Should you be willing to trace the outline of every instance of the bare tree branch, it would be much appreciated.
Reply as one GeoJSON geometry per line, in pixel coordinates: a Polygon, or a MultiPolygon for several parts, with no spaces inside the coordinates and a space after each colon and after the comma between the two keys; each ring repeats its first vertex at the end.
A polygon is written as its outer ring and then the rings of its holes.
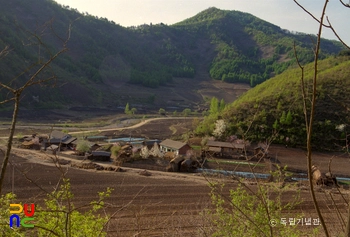
{"type": "MultiPolygon", "coordinates": [[[[57,77],[53,74],[51,77],[47,77],[44,79],[38,79],[39,76],[45,69],[50,68],[50,64],[60,55],[68,50],[67,45],[70,38],[70,33],[66,34],[68,38],[64,41],[61,49],[54,54],[51,53],[47,45],[44,43],[39,35],[32,33],[24,29],[32,38],[34,38],[39,46],[43,46],[46,50],[50,57],[42,63],[40,59],[40,53],[38,62],[32,64],[28,67],[23,70],[19,75],[23,75],[30,71],[37,65],[39,66],[26,82],[21,86],[17,89],[5,84],[0,83],[0,88],[6,89],[12,93],[13,97],[9,99],[6,99],[0,103],[3,104],[10,101],[14,101],[14,107],[10,129],[9,137],[7,142],[5,155],[2,164],[0,172],[0,195],[2,190],[2,183],[3,185],[6,169],[9,161],[10,153],[12,148],[13,138],[15,130],[17,119],[21,94],[27,88],[31,86],[44,83],[54,79],[57,77]]],[[[71,29],[71,25],[69,25],[68,31],[72,30],[71,29]]],[[[44,29],[47,28],[47,22],[44,26],[44,29]]],[[[16,76],[13,80],[18,78],[20,76],[16,76]]],[[[52,21],[48,22],[52,25],[52,21]]]]}
{"type": "Polygon", "coordinates": [[[322,25],[322,26],[327,28],[331,27],[329,25],[325,25],[323,21],[321,19],[321,21],[318,19],[310,12],[303,6],[295,0],[293,0],[300,8],[308,14],[316,21],[322,25]]]}
{"type": "Polygon", "coordinates": [[[350,8],[350,4],[346,4],[341,0],[339,0],[343,6],[348,7],[346,8],[350,8]]]}
{"type": "Polygon", "coordinates": [[[296,54],[297,62],[302,71],[302,90],[304,105],[304,112],[306,125],[307,135],[307,166],[311,196],[314,204],[315,209],[318,215],[324,231],[326,236],[328,237],[329,235],[328,229],[319,206],[315,193],[313,180],[312,179],[312,143],[311,145],[312,139],[312,133],[313,125],[315,114],[316,100],[317,96],[317,92],[318,64],[320,48],[321,39],[321,35],[323,27],[331,28],[330,26],[324,24],[324,20],[327,7],[329,0],[325,0],[325,1],[321,15],[320,20],[319,20],[312,14],[295,0],[294,1],[295,3],[314,19],[319,23],[319,27],[317,37],[317,41],[314,53],[314,63],[312,85],[312,91],[310,113],[309,118],[308,118],[306,105],[305,101],[306,93],[305,95],[304,72],[303,68],[300,64],[296,54]]]}
{"type": "Polygon", "coordinates": [[[328,17],[326,18],[328,23],[330,27],[330,28],[334,34],[343,45],[349,49],[350,49],[350,46],[345,43],[337,33],[336,31],[331,24],[329,19],[328,17]]]}

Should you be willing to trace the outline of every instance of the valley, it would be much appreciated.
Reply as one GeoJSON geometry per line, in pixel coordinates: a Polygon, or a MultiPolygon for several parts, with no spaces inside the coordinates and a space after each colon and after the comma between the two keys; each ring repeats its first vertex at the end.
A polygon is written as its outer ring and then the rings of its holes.
{"type": "MultiPolygon", "coordinates": [[[[99,198],[97,193],[112,187],[111,196],[106,198],[105,207],[92,217],[108,214],[110,218],[103,228],[109,236],[238,236],[220,230],[237,231],[241,236],[256,228],[258,233],[268,236],[290,236],[296,235],[323,236],[315,206],[319,206],[332,236],[341,236],[345,229],[349,206],[350,124],[350,51],[339,41],[323,39],[316,36],[283,29],[248,13],[211,7],[172,25],[157,24],[123,27],[105,18],[96,17],[50,0],[13,0],[3,2],[0,13],[0,163],[10,154],[1,193],[15,193],[19,202],[43,204],[53,191],[59,196],[58,188],[65,178],[69,179],[74,197],[66,193],[62,199],[70,205],[70,200],[85,215],[90,202],[99,198]],[[13,111],[17,104],[19,108],[11,153],[6,151],[13,111]],[[302,217],[313,220],[312,224],[295,226],[294,231],[283,224],[282,220],[298,219],[302,217]],[[306,153],[312,150],[312,172],[309,184],[306,153]]],[[[84,230],[99,222],[94,220],[84,230]]],[[[7,227],[7,218],[1,224],[7,227]]],[[[0,229],[3,234],[9,229],[0,229]]]]}
{"type": "MultiPolygon", "coordinates": [[[[171,173],[154,169],[145,162],[138,162],[126,163],[121,167],[124,172],[99,171],[89,169],[85,170],[74,168],[62,161],[55,165],[51,154],[36,151],[14,148],[4,186],[6,191],[13,190],[20,201],[40,203],[45,196],[60,179],[62,171],[66,172],[65,176],[71,179],[74,202],[76,206],[84,205],[96,198],[96,193],[109,187],[114,189],[111,196],[106,201],[108,208],[106,212],[113,215],[107,228],[109,236],[131,236],[137,234],[149,236],[172,236],[176,235],[189,236],[200,236],[210,233],[208,216],[203,215],[203,210],[212,206],[209,196],[210,189],[208,185],[209,182],[224,182],[227,188],[235,188],[238,184],[235,177],[228,176],[203,174],[199,173],[171,173]],[[143,169],[147,169],[149,176],[142,176],[143,169]]],[[[145,124],[136,124],[128,128],[109,128],[100,134],[112,132],[124,137],[130,134],[136,137],[146,136],[151,137],[159,135],[159,129],[163,139],[174,135],[170,127],[175,126],[183,129],[190,128],[193,118],[155,118],[145,124]]],[[[299,148],[287,148],[283,146],[273,145],[269,148],[269,153],[280,166],[288,166],[292,171],[305,172],[306,162],[304,150],[299,148]]],[[[323,172],[328,169],[329,160],[332,156],[332,172],[336,175],[347,175],[349,159],[344,154],[315,152],[314,157],[315,162],[323,172]]],[[[309,197],[308,184],[304,181],[298,181],[297,184],[301,192],[302,203],[294,209],[284,213],[281,218],[295,217],[302,212],[305,216],[313,218],[317,217],[309,197]]],[[[322,201],[321,206],[326,215],[327,223],[332,223],[332,233],[338,233],[341,224],[334,219],[335,212],[330,211],[321,187],[317,194],[322,201]]],[[[216,158],[217,163],[210,163],[210,168],[240,171],[246,169],[246,165],[235,164],[228,166],[219,164],[226,159],[216,158]]],[[[33,126],[29,130],[30,124],[25,128],[18,126],[23,135],[27,131],[42,133],[48,131],[41,126],[33,126]]],[[[79,163],[83,161],[68,155],[58,153],[58,159],[79,163]]],[[[341,206],[341,195],[334,189],[329,187],[328,192],[332,192],[333,197],[341,206]]],[[[311,233],[316,226],[298,226],[306,233],[311,233]]],[[[293,200],[292,194],[297,190],[291,189],[283,200],[288,201],[293,200]]],[[[247,178],[244,182],[252,189],[256,188],[254,181],[247,178]]],[[[348,185],[340,187],[343,194],[348,193],[348,185]]],[[[269,167],[263,161],[259,164],[266,166],[263,170],[268,173],[269,167]]],[[[111,162],[96,162],[101,165],[110,166],[111,162]]],[[[109,125],[93,128],[103,131],[109,125]]],[[[229,195],[225,190],[223,195],[229,195]]],[[[0,130],[3,137],[5,132],[0,130]]],[[[87,128],[78,128],[84,131],[87,128]]],[[[185,130],[178,132],[182,134],[185,130]]]]}

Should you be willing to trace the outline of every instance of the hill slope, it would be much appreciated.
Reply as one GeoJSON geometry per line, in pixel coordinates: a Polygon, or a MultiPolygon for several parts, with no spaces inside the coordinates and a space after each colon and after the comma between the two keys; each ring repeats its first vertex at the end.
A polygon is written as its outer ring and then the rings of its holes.
{"type": "MultiPolygon", "coordinates": [[[[256,141],[262,141],[275,136],[275,141],[284,143],[287,136],[289,139],[289,143],[297,145],[305,144],[306,133],[305,130],[305,122],[303,110],[303,101],[301,93],[301,72],[299,68],[294,68],[285,71],[279,75],[274,77],[250,90],[238,99],[224,109],[221,113],[214,116],[209,116],[205,122],[198,129],[199,132],[204,130],[205,124],[212,124],[220,115],[228,124],[227,134],[242,134],[247,131],[246,137],[251,140],[256,141]]],[[[316,147],[323,148],[339,149],[346,145],[345,139],[350,130],[349,125],[350,105],[350,58],[347,56],[333,57],[320,61],[317,87],[318,89],[313,142],[316,147]]],[[[306,92],[311,91],[311,83],[313,68],[313,64],[308,64],[305,68],[306,92]]],[[[310,106],[309,99],[306,105],[310,106]]]]}
{"type": "MultiPolygon", "coordinates": [[[[177,24],[175,26],[192,32],[195,31],[199,37],[210,38],[216,49],[217,53],[213,60],[210,69],[210,74],[212,78],[219,80],[230,82],[244,82],[254,86],[283,71],[288,67],[295,64],[293,44],[296,43],[296,47],[303,63],[311,62],[313,59],[312,47],[313,47],[312,39],[315,40],[315,37],[300,33],[293,34],[277,26],[262,20],[250,14],[237,11],[230,11],[220,10],[216,8],[210,8],[195,16],[177,24]]],[[[323,49],[321,58],[324,58],[331,54],[339,52],[341,46],[333,41],[323,40],[321,48],[323,49]]]]}
{"type": "MultiPolygon", "coordinates": [[[[58,108],[76,106],[120,107],[129,102],[136,104],[149,104],[156,103],[158,107],[166,105],[179,105],[178,101],[182,101],[181,106],[191,106],[203,102],[203,95],[196,93],[200,87],[201,81],[212,78],[228,82],[243,82],[253,86],[283,71],[293,63],[292,48],[293,41],[297,42],[302,62],[310,61],[311,43],[305,34],[294,35],[246,13],[211,8],[175,25],[169,26],[162,24],[125,28],[103,18],[97,18],[60,5],[51,0],[14,0],[4,2],[0,10],[0,48],[9,45],[13,50],[0,65],[0,81],[8,82],[38,57],[38,47],[31,47],[22,44],[28,36],[25,30],[38,33],[43,29],[39,27],[53,18],[53,23],[46,29],[43,39],[51,50],[58,48],[59,40],[52,35],[51,26],[57,36],[65,38],[69,24],[73,24],[70,40],[68,44],[69,51],[54,62],[52,67],[59,79],[56,88],[31,88],[22,103],[28,108],[58,108]],[[175,89],[171,91],[175,98],[158,96],[164,89],[147,89],[140,87],[156,88],[170,84],[175,89]],[[191,90],[180,91],[177,86],[184,81],[177,78],[194,78],[185,82],[191,84],[191,90]],[[40,95],[40,101],[31,99],[40,95]],[[140,95],[136,98],[132,93],[140,95]]],[[[338,42],[325,40],[322,46],[323,57],[338,53],[342,48],[338,42]]],[[[1,92],[0,99],[4,98],[6,93],[1,92]]]]}

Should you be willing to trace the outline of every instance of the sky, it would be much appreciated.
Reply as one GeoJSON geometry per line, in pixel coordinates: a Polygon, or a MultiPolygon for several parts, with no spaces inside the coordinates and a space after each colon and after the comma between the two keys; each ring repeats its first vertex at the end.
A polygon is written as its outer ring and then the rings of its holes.
{"type": "MultiPolygon", "coordinates": [[[[144,24],[154,24],[163,23],[169,25],[176,23],[193,16],[202,11],[210,7],[215,7],[224,10],[235,10],[249,13],[287,30],[312,34],[316,35],[318,31],[318,24],[292,0],[54,0],[58,3],[76,9],[80,12],[86,12],[92,15],[100,17],[104,17],[122,26],[136,26],[144,24]]],[[[331,0],[328,4],[326,15],[327,16],[341,38],[350,45],[350,33],[349,29],[350,17],[350,8],[346,8],[337,0],[331,0]]],[[[312,13],[319,19],[321,15],[322,10],[325,0],[299,0],[299,3],[312,13]]],[[[329,39],[337,39],[330,30],[324,30],[322,37],[329,39]]],[[[346,4],[350,0],[343,0],[346,4]]]]}

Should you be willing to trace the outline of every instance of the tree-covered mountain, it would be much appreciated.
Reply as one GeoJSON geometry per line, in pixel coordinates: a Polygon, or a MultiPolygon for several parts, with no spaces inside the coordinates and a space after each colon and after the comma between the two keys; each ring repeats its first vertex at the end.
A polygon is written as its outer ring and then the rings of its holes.
{"type": "MultiPolygon", "coordinates": [[[[274,142],[278,142],[285,143],[288,136],[288,144],[301,145],[305,144],[306,138],[305,119],[303,109],[303,102],[301,86],[301,70],[296,67],[284,72],[253,88],[231,104],[227,105],[223,110],[211,113],[197,129],[197,132],[203,134],[212,132],[215,126],[215,121],[219,118],[223,119],[227,124],[226,136],[234,134],[245,135],[246,138],[252,141],[264,141],[268,139],[274,138],[274,142]]],[[[350,56],[337,56],[321,60],[318,67],[317,96],[315,119],[313,130],[313,145],[319,149],[341,149],[347,145],[350,132],[350,105],[350,56]]],[[[309,63],[304,67],[305,75],[305,90],[307,94],[306,102],[309,110],[310,103],[311,81],[314,72],[313,63],[309,63]]]]}
{"type": "MultiPolygon", "coordinates": [[[[228,82],[243,82],[254,86],[283,71],[294,63],[293,46],[294,41],[302,62],[309,62],[312,58],[312,41],[307,34],[294,34],[246,13],[235,11],[226,11],[213,8],[208,9],[191,18],[170,26],[162,24],[154,25],[147,25],[125,28],[104,18],[98,18],[58,4],[52,0],[12,0],[3,2],[0,11],[0,49],[8,45],[12,50],[0,64],[0,81],[8,82],[39,57],[41,51],[34,45],[27,45],[28,31],[41,35],[48,48],[54,51],[60,44],[60,38],[66,38],[69,25],[72,24],[68,45],[69,51],[54,62],[52,67],[59,79],[57,88],[52,89],[32,88],[30,94],[41,96],[41,107],[60,107],[61,104],[102,106],[109,102],[123,99],[126,95],[119,97],[113,92],[113,88],[117,88],[122,84],[131,84],[154,88],[177,82],[177,78],[201,78],[203,74],[210,73],[211,78],[228,82]],[[43,25],[51,19],[52,23],[45,29],[43,25]]],[[[325,58],[342,50],[342,46],[336,41],[323,40],[321,57],[325,58]]],[[[0,99],[6,97],[3,89],[0,94],[0,99]]]]}
{"type": "MultiPolygon", "coordinates": [[[[316,36],[311,36],[301,33],[292,33],[277,26],[262,20],[250,14],[237,11],[220,10],[216,8],[210,8],[195,16],[177,24],[175,26],[198,34],[197,37],[202,37],[209,38],[216,48],[217,53],[213,59],[210,69],[210,74],[212,78],[219,80],[230,82],[239,82],[250,83],[251,86],[258,84],[273,76],[282,72],[291,65],[295,65],[294,47],[293,49],[294,42],[302,63],[310,62],[313,58],[313,43],[316,39],[316,36]]],[[[321,58],[325,58],[331,54],[337,53],[343,47],[333,41],[323,40],[321,45],[322,51],[321,58]]]]}

